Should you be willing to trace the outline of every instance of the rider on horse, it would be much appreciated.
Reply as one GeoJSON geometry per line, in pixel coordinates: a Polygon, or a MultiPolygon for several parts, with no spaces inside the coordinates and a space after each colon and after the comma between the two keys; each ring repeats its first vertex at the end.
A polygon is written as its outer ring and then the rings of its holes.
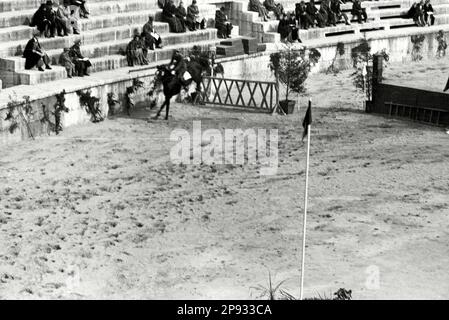
{"type": "Polygon", "coordinates": [[[173,53],[172,58],[168,66],[172,74],[176,76],[184,87],[186,87],[189,85],[191,77],[190,73],[187,70],[187,63],[188,58],[184,58],[184,56],[177,50],[176,49],[173,53]]]}

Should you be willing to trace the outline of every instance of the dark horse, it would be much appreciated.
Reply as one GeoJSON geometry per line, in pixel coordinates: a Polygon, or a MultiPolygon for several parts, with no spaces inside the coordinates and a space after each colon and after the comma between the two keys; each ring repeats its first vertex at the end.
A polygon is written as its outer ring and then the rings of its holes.
{"type": "MultiPolygon", "coordinates": [[[[171,98],[179,94],[184,86],[178,76],[173,74],[167,65],[162,65],[157,67],[157,69],[152,88],[148,94],[152,96],[162,84],[165,100],[160,109],[155,117],[157,120],[165,106],[166,112],[165,120],[168,120],[170,104],[171,98]]],[[[213,64],[213,59],[199,58],[187,62],[187,71],[191,77],[184,85],[188,86],[194,81],[196,85],[196,91],[192,96],[192,101],[195,101],[198,96],[201,92],[201,86],[203,79],[203,74],[210,72],[213,64]]],[[[155,99],[150,106],[151,109],[157,105],[155,99]]]]}

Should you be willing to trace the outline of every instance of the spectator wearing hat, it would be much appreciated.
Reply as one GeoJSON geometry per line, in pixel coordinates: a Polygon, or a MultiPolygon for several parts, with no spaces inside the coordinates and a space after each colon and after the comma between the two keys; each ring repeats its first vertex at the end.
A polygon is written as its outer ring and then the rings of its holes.
{"type": "Polygon", "coordinates": [[[28,42],[24,50],[23,57],[26,59],[25,64],[25,69],[30,70],[37,67],[39,71],[44,72],[43,66],[45,65],[47,70],[51,70],[50,63],[50,59],[41,46],[38,39],[38,35],[40,34],[39,30],[35,29],[33,31],[33,36],[28,42]]]}
{"type": "Polygon", "coordinates": [[[69,50],[69,55],[73,63],[75,64],[76,74],[81,77],[85,76],[89,76],[88,69],[88,68],[92,66],[90,60],[82,55],[80,47],[81,45],[81,40],[77,39],[74,44],[69,50]]]}
{"type": "Polygon", "coordinates": [[[201,29],[205,29],[206,22],[204,18],[201,22],[199,21],[200,17],[199,13],[199,9],[197,5],[197,1],[193,0],[192,3],[187,9],[186,25],[190,31],[194,31],[201,28],[201,29]]]}
{"type": "Polygon", "coordinates": [[[56,26],[55,17],[54,13],[52,9],[52,1],[47,1],[46,3],[42,3],[38,10],[34,14],[31,20],[30,26],[35,27],[39,30],[40,34],[46,37],[54,37],[55,35],[56,26]]]}
{"type": "Polygon", "coordinates": [[[162,48],[162,40],[160,35],[155,31],[153,22],[154,18],[150,15],[148,21],[143,27],[142,31],[141,36],[145,43],[145,46],[147,49],[154,50],[154,46],[155,47],[159,49],[162,48]]]}

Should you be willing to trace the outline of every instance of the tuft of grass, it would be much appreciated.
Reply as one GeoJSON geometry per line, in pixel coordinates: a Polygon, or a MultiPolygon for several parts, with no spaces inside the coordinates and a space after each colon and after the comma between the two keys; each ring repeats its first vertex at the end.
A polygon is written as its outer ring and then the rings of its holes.
{"type": "MultiPolygon", "coordinates": [[[[268,269],[268,286],[264,286],[260,285],[250,288],[260,292],[256,299],[263,299],[265,298],[269,300],[299,300],[299,299],[287,291],[281,288],[287,279],[283,280],[276,284],[274,284],[271,276],[271,273],[268,269]]],[[[346,290],[345,288],[341,288],[333,294],[328,295],[324,294],[322,295],[317,292],[317,296],[309,298],[304,298],[304,300],[352,300],[352,290],[346,290]]]]}
{"type": "Polygon", "coordinates": [[[259,299],[266,298],[269,300],[276,300],[278,291],[282,296],[282,290],[279,289],[282,285],[287,279],[281,281],[275,285],[273,283],[270,270],[269,272],[268,270],[268,275],[269,277],[268,281],[268,285],[267,287],[260,285],[250,288],[259,292],[259,295],[255,298],[259,299]]]}

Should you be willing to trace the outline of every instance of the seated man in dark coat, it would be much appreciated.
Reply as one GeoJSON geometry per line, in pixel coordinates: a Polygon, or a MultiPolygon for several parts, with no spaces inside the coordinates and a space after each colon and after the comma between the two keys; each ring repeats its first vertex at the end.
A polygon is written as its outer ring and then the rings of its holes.
{"type": "Polygon", "coordinates": [[[306,10],[306,5],[304,1],[300,1],[302,2],[296,4],[295,7],[295,16],[301,28],[306,30],[310,27],[314,27],[314,22],[309,15],[306,10]]]}
{"type": "Polygon", "coordinates": [[[183,27],[183,25],[180,20],[176,17],[177,9],[173,2],[173,0],[167,0],[163,8],[162,15],[162,19],[163,21],[168,23],[170,28],[170,32],[181,33],[187,31],[183,27]]]}
{"type": "Polygon", "coordinates": [[[276,4],[274,0],[265,0],[264,3],[263,3],[268,12],[272,11],[275,15],[278,20],[279,20],[282,13],[284,13],[284,9],[281,3],[276,4]]]}
{"type": "Polygon", "coordinates": [[[76,72],[78,76],[83,77],[84,75],[89,76],[88,69],[88,68],[92,66],[92,65],[88,58],[86,58],[82,55],[80,47],[81,43],[81,40],[76,40],[74,45],[70,48],[69,54],[71,58],[73,63],[75,64],[76,72]]]}
{"type": "Polygon", "coordinates": [[[281,14],[280,20],[278,25],[278,29],[277,30],[280,35],[281,39],[281,41],[285,41],[288,37],[290,33],[289,21],[286,14],[281,14]]]}
{"type": "Polygon", "coordinates": [[[149,50],[154,50],[154,46],[156,46],[156,48],[162,48],[162,41],[161,37],[155,30],[153,24],[154,18],[150,15],[148,21],[143,27],[141,36],[145,43],[145,47],[151,49],[149,50]]]}
{"type": "Polygon", "coordinates": [[[329,26],[334,25],[332,26],[336,26],[336,19],[335,15],[332,11],[329,5],[329,0],[323,0],[320,5],[320,9],[319,12],[322,17],[323,17],[325,25],[329,26]]]}
{"type": "Polygon", "coordinates": [[[331,9],[334,14],[335,14],[336,18],[336,22],[339,22],[341,19],[342,17],[344,20],[346,25],[350,25],[349,19],[348,19],[347,15],[343,12],[342,12],[340,4],[340,0],[332,0],[331,5],[331,9]]]}
{"type": "Polygon", "coordinates": [[[259,17],[261,17],[263,21],[268,21],[268,13],[266,8],[261,4],[259,0],[249,0],[248,9],[250,11],[257,12],[259,13],[259,17]]]}
{"type": "Polygon", "coordinates": [[[357,17],[357,19],[359,23],[362,23],[367,21],[367,16],[366,9],[361,7],[361,1],[359,0],[354,0],[352,10],[351,12],[353,16],[357,17]]]}
{"type": "Polygon", "coordinates": [[[296,23],[295,15],[293,14],[288,13],[287,16],[287,20],[289,24],[289,29],[290,35],[289,40],[292,42],[297,41],[301,42],[299,39],[298,32],[299,30],[296,23]]]}
{"type": "Polygon", "coordinates": [[[37,38],[40,33],[36,28],[33,32],[33,38],[29,40],[24,50],[23,57],[26,59],[25,64],[25,69],[30,70],[37,66],[39,71],[44,71],[43,66],[45,65],[47,70],[51,70],[50,64],[50,60],[48,56],[42,48],[37,38]]]}
{"type": "Polygon", "coordinates": [[[37,27],[41,34],[46,37],[54,37],[56,28],[55,19],[55,15],[52,9],[52,2],[47,0],[47,3],[41,5],[35,13],[31,19],[30,27],[37,27]]]}
{"type": "Polygon", "coordinates": [[[425,2],[423,6],[424,14],[424,20],[430,27],[430,25],[434,25],[435,19],[434,14],[434,10],[430,2],[430,0],[425,0],[425,2]]]}
{"type": "Polygon", "coordinates": [[[417,26],[425,26],[424,11],[423,5],[423,1],[422,0],[419,2],[414,3],[408,13],[409,17],[413,19],[417,26]]]}
{"type": "Polygon", "coordinates": [[[218,37],[221,38],[230,38],[231,32],[233,27],[231,22],[229,22],[224,7],[221,7],[220,10],[216,10],[215,21],[215,27],[217,28],[218,32],[218,37]]]}
{"type": "Polygon", "coordinates": [[[316,22],[320,28],[323,28],[325,25],[325,21],[323,16],[319,13],[317,8],[316,8],[314,0],[310,0],[306,7],[306,11],[314,23],[316,22]]]}
{"type": "Polygon", "coordinates": [[[178,6],[176,10],[176,14],[175,14],[177,18],[178,18],[182,25],[182,27],[185,31],[186,27],[186,19],[187,13],[182,1],[180,1],[178,6]]]}

